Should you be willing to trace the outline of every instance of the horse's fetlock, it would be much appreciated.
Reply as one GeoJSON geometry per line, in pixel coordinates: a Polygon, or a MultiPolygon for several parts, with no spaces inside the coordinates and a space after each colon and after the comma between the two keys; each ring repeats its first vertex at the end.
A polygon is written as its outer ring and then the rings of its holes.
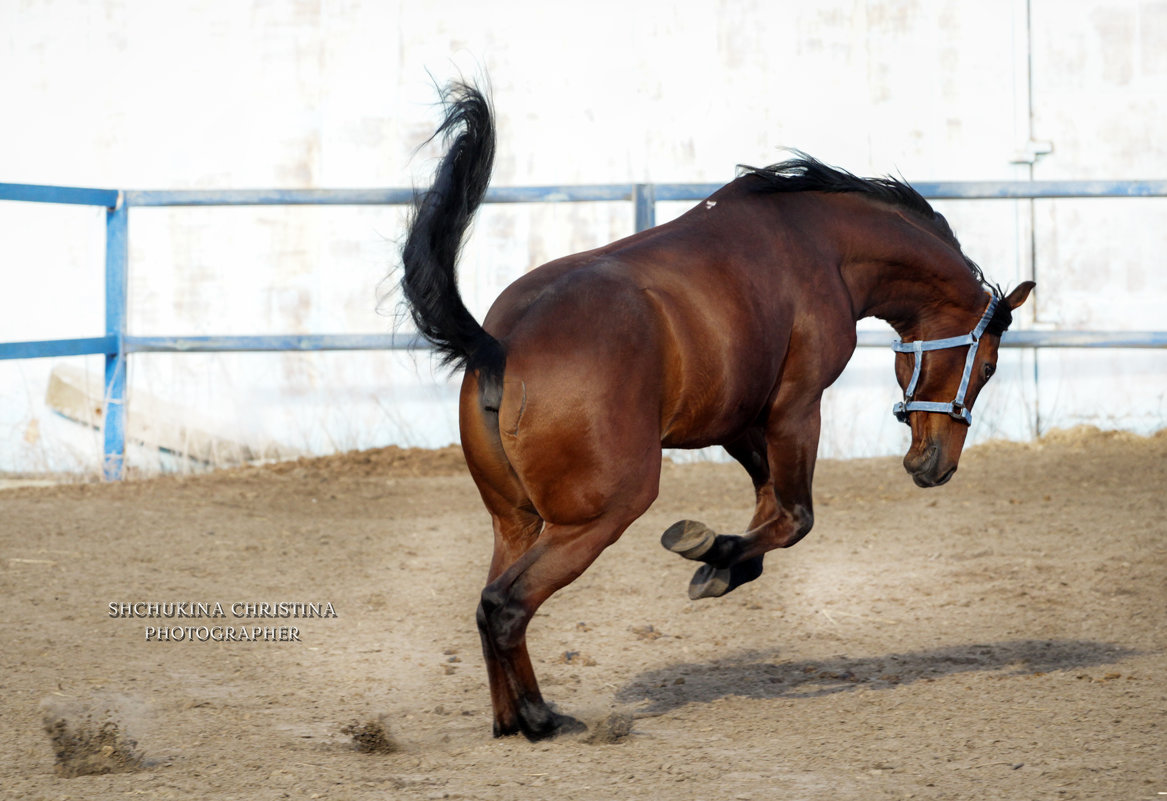
{"type": "Polygon", "coordinates": [[[743,551],[743,541],[741,536],[718,534],[712,547],[702,560],[717,568],[728,568],[738,561],[743,551]]]}

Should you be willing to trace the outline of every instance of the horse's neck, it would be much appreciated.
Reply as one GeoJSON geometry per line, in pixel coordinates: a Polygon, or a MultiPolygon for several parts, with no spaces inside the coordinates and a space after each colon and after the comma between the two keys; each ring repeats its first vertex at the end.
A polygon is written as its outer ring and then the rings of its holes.
{"type": "Polygon", "coordinates": [[[847,227],[851,239],[846,245],[847,256],[839,268],[850,295],[857,320],[871,315],[887,322],[902,336],[919,337],[922,332],[942,336],[948,333],[937,329],[949,327],[954,311],[978,313],[983,306],[984,292],[959,251],[922,227],[896,214],[886,212],[847,227]]]}

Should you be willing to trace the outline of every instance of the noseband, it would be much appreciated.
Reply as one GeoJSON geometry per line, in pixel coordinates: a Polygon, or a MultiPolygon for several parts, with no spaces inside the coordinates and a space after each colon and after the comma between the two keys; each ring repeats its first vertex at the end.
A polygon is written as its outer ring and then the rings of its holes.
{"type": "Polygon", "coordinates": [[[907,343],[897,339],[892,345],[893,351],[914,354],[914,365],[911,380],[904,394],[904,401],[894,404],[893,413],[899,421],[908,424],[910,412],[921,411],[947,414],[967,425],[971,424],[971,411],[963,404],[975,363],[979,340],[993,316],[1000,299],[994,292],[991,296],[986,309],[974,330],[967,335],[934,340],[920,340],[907,343]],[[914,395],[921,372],[922,352],[960,347],[968,345],[967,356],[960,384],[954,400],[949,403],[914,400],[914,395]]]}

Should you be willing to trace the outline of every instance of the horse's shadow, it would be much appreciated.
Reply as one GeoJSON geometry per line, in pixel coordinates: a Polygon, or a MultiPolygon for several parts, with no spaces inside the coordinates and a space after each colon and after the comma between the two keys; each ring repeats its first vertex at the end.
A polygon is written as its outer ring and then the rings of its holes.
{"type": "Polygon", "coordinates": [[[619,703],[646,704],[637,710],[637,716],[650,717],[693,703],[708,703],[723,697],[736,696],[764,699],[817,697],[860,689],[882,689],[969,672],[1005,671],[1005,675],[1028,675],[1108,665],[1139,653],[1114,644],[1077,640],[1017,640],[985,644],[964,644],[872,657],[853,658],[842,656],[821,660],[782,661],[777,650],[748,650],[710,662],[673,664],[639,674],[616,693],[619,703]]]}

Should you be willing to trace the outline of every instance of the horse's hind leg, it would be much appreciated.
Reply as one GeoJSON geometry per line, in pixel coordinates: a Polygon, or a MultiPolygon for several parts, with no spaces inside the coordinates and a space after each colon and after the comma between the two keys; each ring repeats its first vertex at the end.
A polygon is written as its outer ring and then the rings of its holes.
{"type": "Polygon", "coordinates": [[[546,599],[579,576],[609,544],[615,541],[638,514],[610,512],[592,521],[571,525],[546,524],[532,547],[488,585],[482,593],[477,619],[488,661],[496,662],[491,669],[492,692],[497,679],[505,697],[496,700],[496,735],[522,732],[528,739],[537,740],[563,733],[582,730],[584,726],[573,718],[553,712],[542,698],[526,646],[526,629],[535,612],[546,599]]]}
{"type": "Polygon", "coordinates": [[[564,463],[562,448],[532,446],[526,461],[529,476],[552,472],[557,478],[540,483],[539,511],[499,441],[496,424],[479,404],[466,402],[467,393],[473,398],[473,387],[464,390],[461,418],[462,443],[469,468],[493,521],[495,540],[489,576],[476,615],[490,684],[496,737],[523,732],[532,741],[583,728],[577,720],[552,712],[541,696],[526,645],[526,630],[537,608],[556,591],[571,582],[649,506],[656,495],[660,463],[660,447],[644,447],[622,455],[615,447],[596,450],[615,454],[612,463],[622,468],[596,471],[564,463]],[[544,522],[543,509],[551,520],[544,522]]]}
{"type": "MultiPolygon", "coordinates": [[[[499,438],[497,418],[478,401],[476,377],[469,373],[464,384],[460,416],[463,452],[484,504],[492,517],[494,545],[487,581],[491,584],[533,546],[543,527],[543,521],[536,511],[505,455],[499,438]]],[[[479,626],[492,703],[495,737],[519,733],[518,712],[509,683],[504,673],[492,639],[486,635],[479,609],[479,626]]]]}
{"type": "MultiPolygon", "coordinates": [[[[499,512],[492,511],[495,541],[490,570],[488,576],[488,584],[493,582],[526,552],[536,540],[543,526],[543,520],[532,511],[521,507],[513,507],[499,512]]],[[[501,736],[519,733],[518,713],[506,678],[501,668],[492,637],[488,637],[482,623],[481,606],[477,616],[485,663],[487,670],[494,716],[494,735],[501,736]]],[[[488,492],[483,492],[484,499],[488,492]]]]}
{"type": "MultiPolygon", "coordinates": [[[[538,536],[508,565],[502,566],[509,556],[499,557],[503,542],[496,543],[496,557],[490,581],[482,593],[477,618],[495,694],[496,734],[522,733],[532,741],[583,728],[580,722],[552,711],[542,697],[527,649],[526,630],[537,609],[554,593],[574,580],[650,506],[658,491],[661,454],[654,426],[640,423],[630,416],[614,422],[636,430],[617,429],[613,435],[600,424],[589,427],[590,438],[564,437],[561,430],[540,422],[536,402],[529,403],[520,436],[505,441],[516,479],[530,494],[530,510],[544,521],[538,536]]],[[[527,400],[540,398],[532,392],[527,400]]]]}

